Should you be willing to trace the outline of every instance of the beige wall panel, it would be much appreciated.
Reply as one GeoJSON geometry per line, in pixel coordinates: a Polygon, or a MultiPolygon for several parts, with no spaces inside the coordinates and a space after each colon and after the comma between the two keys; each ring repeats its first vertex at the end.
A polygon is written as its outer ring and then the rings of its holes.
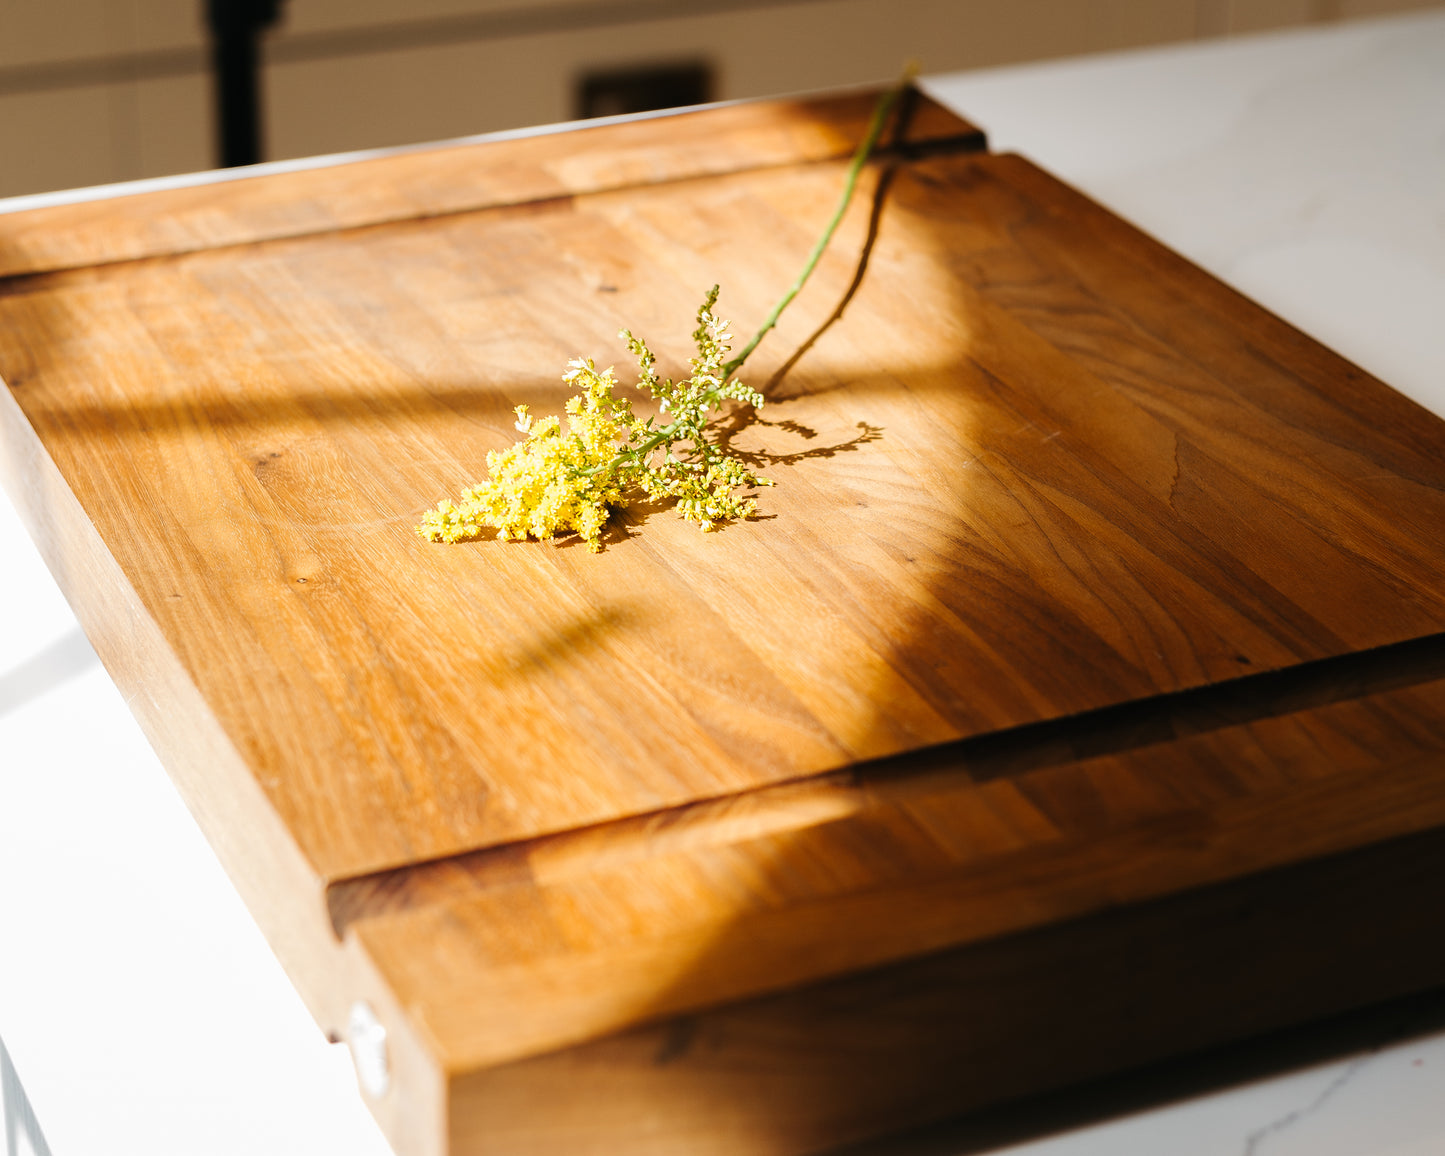
{"type": "Polygon", "coordinates": [[[0,67],[99,56],[116,51],[114,11],[108,7],[113,3],[124,5],[130,0],[0,0],[0,67]]]}
{"type": "MultiPolygon", "coordinates": [[[[0,68],[99,58],[126,53],[202,45],[206,42],[203,24],[203,0],[0,0],[0,68]]],[[[304,5],[307,0],[291,0],[304,5]]]]}
{"type": "Polygon", "coordinates": [[[138,110],[137,175],[146,177],[201,170],[214,166],[212,85],[209,76],[191,76],[139,82],[134,87],[138,110]]]}
{"type": "Polygon", "coordinates": [[[3,96],[0,100],[0,197],[107,183],[197,170],[212,167],[212,118],[209,76],[203,75],[3,96]]]}
{"type": "MultiPolygon", "coordinates": [[[[201,47],[208,41],[204,20],[204,0],[109,0],[121,6],[129,5],[134,12],[130,30],[131,50],[140,52],[185,47],[201,47]]],[[[309,0],[286,0],[289,6],[305,6],[309,0]]]]}
{"type": "Polygon", "coordinates": [[[1334,9],[1341,18],[1350,19],[1384,15],[1392,13],[1445,7],[1439,0],[1331,0],[1334,9]]]}
{"type": "Polygon", "coordinates": [[[1319,0],[1227,0],[1227,24],[1224,30],[1232,34],[1237,34],[1276,29],[1310,23],[1320,18],[1319,0]]]}
{"type": "Polygon", "coordinates": [[[398,52],[320,62],[272,66],[267,75],[265,123],[269,160],[446,138],[559,118],[562,101],[555,64],[526,44],[506,55],[493,45],[468,44],[455,47],[398,52]],[[534,68],[511,66],[531,62],[534,68]]]}
{"type": "Polygon", "coordinates": [[[891,79],[911,57],[933,71],[1181,39],[1194,34],[1195,0],[1158,0],[1145,6],[1126,0],[1030,0],[1005,6],[955,0],[914,0],[886,5],[873,0],[835,0],[746,11],[373,55],[342,60],[272,65],[268,75],[269,155],[277,158],[429,140],[572,117],[574,80],[586,70],[677,60],[710,59],[716,64],[719,99],[747,97],[891,79]]]}
{"type": "Polygon", "coordinates": [[[110,86],[98,86],[60,91],[13,95],[0,98],[0,196],[106,183],[116,178],[112,139],[110,86]]]}
{"type": "MultiPolygon", "coordinates": [[[[561,6],[573,7],[579,3],[615,4],[615,0],[287,0],[280,34],[306,34],[335,29],[345,29],[449,17],[479,13],[511,12],[561,6]]],[[[675,0],[675,6],[681,10],[689,7],[685,0],[675,0]]]]}

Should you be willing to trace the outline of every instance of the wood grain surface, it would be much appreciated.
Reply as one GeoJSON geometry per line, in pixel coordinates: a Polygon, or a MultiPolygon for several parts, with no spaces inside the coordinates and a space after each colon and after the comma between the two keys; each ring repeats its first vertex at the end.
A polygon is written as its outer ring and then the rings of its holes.
{"type": "MultiPolygon", "coordinates": [[[[233,172],[224,179],[195,186],[33,209],[6,216],[0,276],[95,265],[408,220],[777,165],[849,156],[865,133],[876,95],[868,91],[784,101],[745,102],[703,110],[661,115],[601,128],[578,125],[561,134],[552,129],[530,137],[506,133],[462,143],[443,143],[345,163],[320,163],[297,172],[269,172],[270,165],[233,172]]],[[[982,149],[982,131],[918,93],[903,142],[912,148],[982,149]]]]}
{"type": "MultiPolygon", "coordinates": [[[[1223,289],[1017,158],[964,156],[913,162],[894,180],[866,277],[843,323],[829,329],[734,440],[776,477],[761,520],[708,535],[645,506],[619,523],[601,557],[563,543],[430,546],[411,532],[422,509],[483,473],[485,452],[510,442],[513,405],[560,411],[564,362],[578,353],[610,359],[624,323],[653,339],[667,365],[683,358],[693,299],[716,278],[744,330],[800,263],[837,190],[842,162],[822,162],[15,280],[0,289],[0,373],[153,618],[319,875],[336,879],[836,769],[855,762],[1445,629],[1445,426],[1223,289]]],[[[866,198],[751,375],[759,384],[828,315],[856,267],[868,208],[866,198]]]]}
{"type": "Polygon", "coordinates": [[[817,275],[746,369],[768,405],[729,413],[723,435],[779,484],[760,493],[761,518],[708,535],[645,503],[616,518],[597,557],[573,541],[432,546],[412,532],[421,511],[483,474],[485,453],[513,441],[512,406],[560,411],[569,357],[624,362],[619,326],[647,336],[669,373],[685,364],[695,304],[714,281],[738,332],[749,333],[793,276],[829,214],[869,97],[712,110],[0,217],[0,471],[81,619],[324,1028],[339,1032],[352,999],[370,1001],[391,1033],[393,1090],[370,1105],[405,1156],[502,1151],[679,1151],[809,1151],[970,1102],[1030,1085],[1010,1007],[1063,1008],[1088,989],[1102,1016],[1128,997],[1102,966],[1067,1000],[1049,978],[1074,951],[1096,960],[1172,925],[1181,951],[1200,949],[1192,915],[1344,879],[1357,890],[1238,937],[1273,961],[1238,1008],[1217,983],[1196,1006],[1170,1008],[1186,972],[1152,961],[1149,1023],[1092,1056],[1081,1035],[1106,1021],[1082,1015],[1044,1083],[1091,1073],[1165,1050],[1171,1022],[1185,1047],[1444,978],[1432,926],[1409,928],[1394,895],[1445,822],[1445,424],[1025,161],[981,153],[978,130],[924,102],[903,147],[878,158],[817,275]],[[1417,956],[1335,985],[1322,973],[1289,998],[1290,936],[1318,948],[1338,916],[1417,956]],[[1004,962],[1028,959],[976,1040],[930,1044],[930,1029],[979,1011],[1004,962]],[[1115,909],[1155,912],[1119,932],[1115,909]],[[880,1055],[899,1066],[868,1090],[880,1055]],[[567,1111],[537,1111],[564,1086],[567,1111]]]}
{"type": "Polygon", "coordinates": [[[1438,920],[1421,917],[1445,904],[1445,839],[1438,828],[1422,835],[1251,877],[1241,883],[1181,892],[1165,900],[1117,907],[1098,915],[789,991],[648,1024],[570,1049],[467,1074],[452,1083],[450,1143],[459,1152],[789,1153],[832,1151],[891,1128],[895,1135],[866,1148],[871,1154],[956,1151],[934,1139],[910,1144],[896,1130],[1364,1005],[1437,986],[1445,966],[1445,934],[1438,920]]]}
{"type": "Polygon", "coordinates": [[[635,1024],[988,940],[1445,825],[1445,680],[1129,751],[978,781],[964,769],[926,776],[863,773],[733,801],[728,813],[655,820],[652,831],[591,831],[422,869],[420,877],[375,880],[367,903],[350,896],[347,926],[435,1044],[448,1070],[474,1070],[611,1034],[635,1024]]]}

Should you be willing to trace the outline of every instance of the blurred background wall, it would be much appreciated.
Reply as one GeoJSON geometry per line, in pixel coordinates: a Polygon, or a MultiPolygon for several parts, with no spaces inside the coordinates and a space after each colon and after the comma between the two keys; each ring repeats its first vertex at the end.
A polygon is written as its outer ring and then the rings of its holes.
{"type": "MultiPolygon", "coordinates": [[[[1439,0],[708,0],[283,0],[281,20],[262,39],[263,156],[274,159],[424,141],[690,99],[731,99],[890,79],[908,58],[935,72],[1235,34],[1439,6],[1439,0]]],[[[205,0],[0,0],[0,196],[205,169],[218,162],[205,0]]]]}

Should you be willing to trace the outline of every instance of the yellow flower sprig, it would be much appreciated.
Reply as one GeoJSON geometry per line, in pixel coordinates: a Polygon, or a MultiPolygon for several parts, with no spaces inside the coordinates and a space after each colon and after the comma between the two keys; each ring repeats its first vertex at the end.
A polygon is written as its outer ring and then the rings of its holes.
{"type": "Polygon", "coordinates": [[[729,323],[712,313],[720,290],[714,285],[698,310],[692,376],[681,381],[660,378],[654,371],[655,358],[645,342],[624,329],[620,335],[640,364],[639,388],[647,390],[670,420],[659,427],[657,418],[637,419],[627,400],[614,397],[616,379],[612,367],[599,372],[591,359],[573,359],[562,381],[584,391],[566,403],[568,430],[564,436],[559,417],[534,420],[525,406],[516,406],[517,428],[528,436],[506,450],[487,453],[489,479],[466,490],[458,503],[447,499],[425,514],[417,532],[430,541],[456,542],[476,537],[489,525],[507,539],[546,538],[569,532],[579,534],[593,551],[601,550],[600,533],[612,508],[625,507],[634,494],[644,493],[654,499],[675,499],[681,516],[709,531],[722,521],[751,517],[756,509],[755,499],[735,497],[736,489],[770,484],[707,437],[708,414],[730,398],[761,408],[762,396],[724,372],[729,323]]]}
{"type": "Polygon", "coordinates": [[[893,107],[911,82],[911,68],[901,83],[880,98],[864,138],[852,160],[837,208],[800,274],[741,353],[731,359],[729,324],[714,313],[720,288],[712,286],[698,311],[690,376],[677,382],[655,373],[655,357],[644,341],[624,328],[619,335],[640,366],[637,387],[656,399],[660,417],[636,418],[628,401],[613,396],[617,381],[611,367],[599,372],[591,358],[571,360],[562,381],[583,391],[566,402],[567,433],[558,416],[535,420],[524,405],[516,407],[517,428],[527,436],[508,449],[487,453],[488,480],[464,490],[459,501],[444,500],[425,514],[416,531],[429,541],[456,542],[476,538],[489,526],[506,539],[543,539],[566,533],[578,533],[594,552],[602,549],[600,535],[612,509],[626,507],[636,496],[675,500],[679,514],[708,532],[723,522],[755,516],[756,498],[736,496],[738,490],[772,484],[707,436],[709,415],[729,398],[761,409],[763,396],[733,377],[808,279],[846,212],[862,168],[875,147],[893,107]]]}

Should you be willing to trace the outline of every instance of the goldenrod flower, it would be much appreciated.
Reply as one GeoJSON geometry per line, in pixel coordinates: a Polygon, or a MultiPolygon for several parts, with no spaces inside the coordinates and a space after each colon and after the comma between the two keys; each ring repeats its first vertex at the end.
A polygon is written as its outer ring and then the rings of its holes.
{"type": "Polygon", "coordinates": [[[762,395],[732,378],[807,281],[845,213],[863,166],[880,137],[890,112],[912,80],[911,65],[900,84],[882,97],[850,165],[836,210],[798,277],[739,355],[726,361],[730,346],[729,324],[712,313],[720,290],[713,285],[697,313],[691,376],[678,382],[656,376],[654,356],[645,343],[625,329],[619,334],[640,365],[637,389],[650,393],[669,420],[664,426],[635,418],[627,401],[612,397],[616,380],[610,367],[599,373],[591,360],[573,359],[562,380],[583,390],[566,404],[568,431],[564,437],[558,416],[535,420],[524,404],[515,407],[517,429],[527,436],[505,451],[487,453],[489,479],[464,491],[459,502],[444,500],[425,514],[416,531],[428,540],[454,542],[477,537],[489,526],[506,539],[546,538],[565,533],[579,533],[594,552],[601,549],[600,534],[612,508],[624,507],[638,495],[675,499],[679,513],[708,532],[721,522],[755,516],[756,499],[736,497],[735,490],[772,484],[707,437],[708,413],[730,398],[760,408],[762,395]]]}
{"type": "Polygon", "coordinates": [[[653,419],[637,420],[627,400],[614,397],[616,381],[612,367],[599,372],[591,359],[571,360],[562,381],[583,390],[566,402],[567,434],[562,433],[560,417],[532,418],[525,404],[515,407],[517,429],[527,436],[506,450],[487,453],[488,479],[464,491],[459,502],[445,500],[424,515],[417,532],[430,541],[456,542],[477,537],[489,526],[505,539],[544,538],[577,532],[594,552],[601,549],[600,535],[610,513],[642,493],[654,498],[675,498],[681,516],[711,531],[719,522],[754,516],[756,501],[733,497],[733,490],[767,483],[705,436],[708,413],[730,397],[761,407],[760,394],[731,379],[723,362],[729,350],[728,324],[711,313],[719,292],[715,285],[698,311],[692,376],[678,383],[654,374],[655,358],[644,342],[624,329],[620,335],[639,363],[638,387],[651,393],[672,422],[656,430],[653,419]],[[691,446],[679,456],[675,449],[681,442],[691,446]]]}

